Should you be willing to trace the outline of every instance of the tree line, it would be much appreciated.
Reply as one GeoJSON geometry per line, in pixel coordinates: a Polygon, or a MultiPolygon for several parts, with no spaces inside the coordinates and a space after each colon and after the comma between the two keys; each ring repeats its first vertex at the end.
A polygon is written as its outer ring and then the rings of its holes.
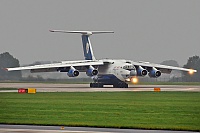
{"type": "Polygon", "coordinates": [[[9,72],[5,70],[5,68],[14,67],[18,67],[20,66],[19,61],[19,60],[15,58],[11,55],[10,54],[9,52],[5,52],[5,53],[0,54],[0,80],[20,80],[22,77],[21,71],[17,71],[9,72]]]}

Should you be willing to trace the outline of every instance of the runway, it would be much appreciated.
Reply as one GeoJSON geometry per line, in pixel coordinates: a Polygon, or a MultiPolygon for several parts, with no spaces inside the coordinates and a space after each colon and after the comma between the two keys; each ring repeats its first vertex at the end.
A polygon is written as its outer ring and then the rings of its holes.
{"type": "MultiPolygon", "coordinates": [[[[191,92],[189,91],[196,92],[200,92],[200,86],[184,85],[129,85],[129,88],[114,88],[111,86],[107,86],[103,88],[91,88],[90,89],[89,84],[60,84],[42,83],[0,83],[0,88],[36,88],[37,92],[97,92],[110,91],[108,92],[126,91],[154,91],[154,88],[160,88],[162,92],[163,91],[186,91],[191,92]]],[[[17,92],[17,90],[0,90],[0,92],[17,92]]]]}
{"type": "Polygon", "coordinates": [[[181,131],[176,131],[158,130],[149,130],[131,129],[123,129],[105,128],[99,128],[81,127],[70,127],[52,126],[41,126],[23,125],[0,125],[0,132],[3,133],[39,133],[193,133],[195,132],[181,131]]]}

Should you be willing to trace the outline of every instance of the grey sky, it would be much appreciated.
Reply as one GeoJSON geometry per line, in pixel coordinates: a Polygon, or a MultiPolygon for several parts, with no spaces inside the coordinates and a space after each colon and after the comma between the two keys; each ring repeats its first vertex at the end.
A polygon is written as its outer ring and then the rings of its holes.
{"type": "Polygon", "coordinates": [[[200,0],[14,0],[10,1],[6,0],[0,0],[0,53],[7,51],[20,60],[20,64],[27,64],[36,61],[54,61],[83,59],[83,53],[81,39],[80,35],[76,34],[69,34],[51,33],[47,30],[53,29],[66,30],[113,30],[115,34],[108,34],[94,35],[90,38],[92,43],[94,54],[97,59],[107,58],[124,59],[130,59],[136,61],[148,61],[156,63],[159,63],[165,60],[173,59],[178,61],[180,65],[186,64],[188,57],[195,55],[200,55],[200,0]]]}

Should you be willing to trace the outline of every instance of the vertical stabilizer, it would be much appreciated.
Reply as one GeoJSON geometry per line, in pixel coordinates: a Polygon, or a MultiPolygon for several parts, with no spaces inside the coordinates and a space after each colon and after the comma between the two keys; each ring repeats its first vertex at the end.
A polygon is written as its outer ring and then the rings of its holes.
{"type": "Polygon", "coordinates": [[[54,32],[69,33],[78,33],[82,34],[82,38],[83,48],[85,60],[96,60],[94,56],[91,44],[89,37],[90,35],[94,34],[109,33],[115,33],[112,31],[71,31],[55,30],[50,30],[50,32],[54,32]]]}
{"type": "Polygon", "coordinates": [[[82,38],[83,48],[85,60],[95,60],[95,58],[93,52],[93,51],[89,37],[89,35],[82,35],[82,38]]]}

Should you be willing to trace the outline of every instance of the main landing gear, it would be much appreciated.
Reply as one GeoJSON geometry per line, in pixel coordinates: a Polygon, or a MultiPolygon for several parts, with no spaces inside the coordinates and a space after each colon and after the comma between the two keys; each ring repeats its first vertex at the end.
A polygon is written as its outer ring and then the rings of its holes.
{"type": "Polygon", "coordinates": [[[128,84],[124,82],[119,82],[115,84],[113,84],[114,89],[115,88],[128,88],[128,84]]]}
{"type": "Polygon", "coordinates": [[[103,85],[105,84],[101,83],[90,83],[90,88],[103,88],[103,85]]]}
{"type": "Polygon", "coordinates": [[[128,84],[124,82],[119,82],[114,84],[110,84],[96,83],[90,83],[90,87],[93,88],[103,88],[104,85],[113,85],[113,88],[128,88],[128,84]]]}

